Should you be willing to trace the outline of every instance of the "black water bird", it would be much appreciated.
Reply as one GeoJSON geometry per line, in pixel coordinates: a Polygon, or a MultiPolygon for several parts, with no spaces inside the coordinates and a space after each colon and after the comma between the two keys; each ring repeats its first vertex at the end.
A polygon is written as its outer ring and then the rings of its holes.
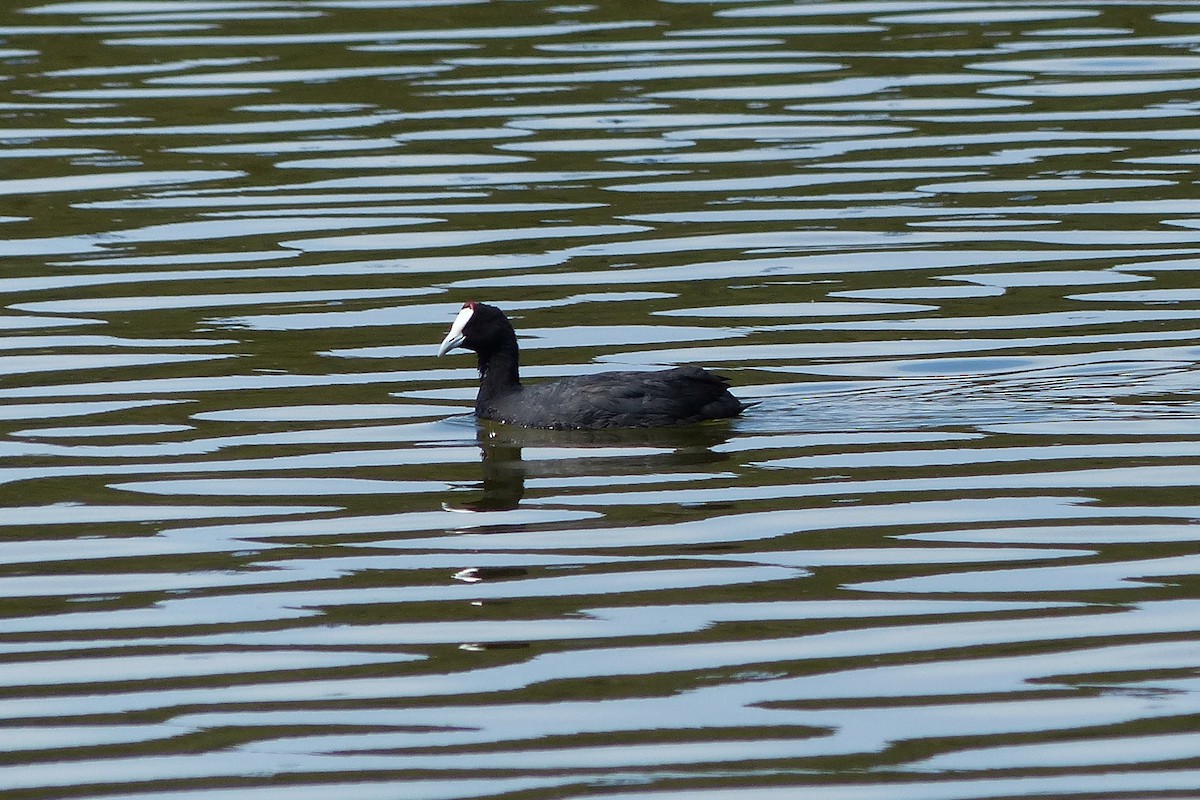
{"type": "Polygon", "coordinates": [[[458,346],[477,352],[480,383],[475,409],[475,416],[529,428],[579,430],[662,427],[737,416],[746,406],[729,392],[725,379],[693,365],[652,372],[623,371],[565,378],[532,385],[522,385],[519,378],[519,351],[515,329],[502,311],[494,306],[471,301],[464,304],[439,348],[439,357],[458,346]]]}

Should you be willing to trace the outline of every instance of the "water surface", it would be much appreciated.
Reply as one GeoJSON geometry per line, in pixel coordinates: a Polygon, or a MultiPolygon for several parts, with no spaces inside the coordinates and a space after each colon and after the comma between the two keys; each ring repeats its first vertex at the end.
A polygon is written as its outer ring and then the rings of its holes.
{"type": "Polygon", "coordinates": [[[663,2],[624,6],[430,0],[126,3],[98,1],[19,6],[0,14],[0,176],[4,309],[0,317],[0,482],[5,487],[0,556],[0,789],[10,798],[646,798],[817,795],[830,798],[1184,797],[1200,786],[1196,641],[1200,463],[1200,205],[1196,201],[1200,19],[1190,3],[1061,2],[1001,8],[986,2],[663,2]],[[723,373],[752,408],[740,419],[670,430],[590,433],[515,430],[472,420],[475,373],[468,353],[436,359],[436,345],[464,300],[500,304],[520,329],[526,379],[697,362],[723,373]]]}

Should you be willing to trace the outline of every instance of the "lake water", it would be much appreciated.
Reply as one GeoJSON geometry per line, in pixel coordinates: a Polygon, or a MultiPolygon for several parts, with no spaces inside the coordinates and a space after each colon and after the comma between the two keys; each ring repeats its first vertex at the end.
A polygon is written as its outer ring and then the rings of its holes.
{"type": "Polygon", "coordinates": [[[96,1],[22,5],[0,12],[1,289],[0,792],[8,799],[267,800],[608,797],[660,800],[730,797],[914,800],[1047,797],[1193,797],[1200,784],[1200,229],[1200,5],[1187,2],[671,2],[568,4],[439,0],[96,1]],[[752,408],[736,420],[649,432],[555,433],[475,424],[473,356],[434,354],[459,305],[473,298],[502,306],[521,331],[526,379],[697,362],[726,376],[752,408]]]}

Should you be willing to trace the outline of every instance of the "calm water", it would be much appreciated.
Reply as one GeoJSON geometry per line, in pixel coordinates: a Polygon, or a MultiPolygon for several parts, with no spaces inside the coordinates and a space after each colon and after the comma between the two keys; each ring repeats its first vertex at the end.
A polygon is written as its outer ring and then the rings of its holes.
{"type": "Polygon", "coordinates": [[[121,1],[29,5],[0,12],[1,483],[0,792],[7,799],[267,800],[616,797],[655,800],[730,797],[928,800],[1043,797],[1192,797],[1200,785],[1200,282],[1200,5],[1189,2],[667,2],[568,4],[439,0],[121,1]],[[473,298],[500,304],[518,322],[529,378],[698,362],[722,372],[754,407],[738,421],[651,432],[553,433],[476,426],[472,357],[433,355],[460,303],[473,298]]]}

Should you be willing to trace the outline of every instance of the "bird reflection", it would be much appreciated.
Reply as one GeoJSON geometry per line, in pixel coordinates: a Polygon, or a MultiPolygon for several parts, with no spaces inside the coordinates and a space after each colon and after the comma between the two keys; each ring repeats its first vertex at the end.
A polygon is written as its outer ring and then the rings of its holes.
{"type": "Polygon", "coordinates": [[[691,469],[725,460],[729,456],[714,449],[731,438],[731,422],[716,421],[700,425],[645,429],[621,429],[562,431],[522,428],[483,421],[477,427],[477,441],[481,454],[481,481],[478,493],[467,501],[459,501],[446,505],[457,510],[477,512],[512,510],[519,505],[525,494],[527,477],[540,478],[602,476],[613,474],[614,467],[632,473],[669,475],[671,471],[683,468],[691,469]],[[527,463],[521,455],[526,448],[545,450],[536,460],[527,463]],[[592,451],[581,455],[580,449],[592,451]]]}

